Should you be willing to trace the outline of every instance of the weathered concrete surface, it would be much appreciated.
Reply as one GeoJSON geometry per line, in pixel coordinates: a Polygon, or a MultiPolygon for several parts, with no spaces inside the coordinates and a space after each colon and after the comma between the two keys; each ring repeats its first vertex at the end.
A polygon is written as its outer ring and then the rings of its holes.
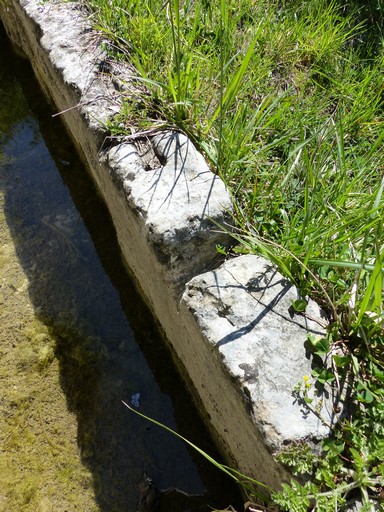
{"type": "MultiPolygon", "coordinates": [[[[278,274],[266,270],[266,261],[255,257],[243,257],[219,267],[214,245],[227,243],[227,235],[217,232],[216,224],[227,222],[230,199],[222,182],[209,171],[202,157],[183,135],[175,133],[159,134],[144,141],[151,155],[150,164],[135,143],[128,141],[105,152],[105,123],[119,108],[119,99],[109,67],[109,78],[100,75],[100,70],[105,64],[105,59],[83,13],[73,4],[41,3],[35,0],[9,0],[6,5],[0,4],[0,14],[10,38],[25,51],[42,86],[55,103],[75,143],[109,208],[126,262],[165,333],[178,365],[186,380],[206,422],[230,464],[276,489],[289,475],[275,460],[273,453],[288,441],[315,440],[326,433],[314,417],[304,416],[301,405],[291,395],[293,388],[304,374],[310,374],[311,366],[304,347],[307,331],[320,331],[319,325],[299,316],[291,317],[289,306],[296,293],[278,274]]],[[[311,317],[319,314],[310,304],[311,317]]],[[[129,69],[125,81],[129,85],[129,69]]]]}
{"type": "MultiPolygon", "coordinates": [[[[205,339],[215,348],[237,386],[241,388],[258,431],[271,451],[278,450],[287,442],[302,440],[319,439],[327,435],[328,430],[316,415],[307,413],[293,393],[294,386],[303,380],[304,375],[311,376],[311,360],[305,348],[308,333],[319,336],[324,335],[324,330],[319,324],[308,318],[321,319],[319,307],[310,300],[304,317],[292,312],[292,303],[298,298],[296,289],[262,258],[250,254],[228,261],[218,269],[196,277],[188,283],[183,298],[185,305],[194,315],[205,339]]],[[[321,412],[326,422],[333,423],[333,410],[328,408],[326,400],[321,412]]]]}
{"type": "Polygon", "coordinates": [[[222,224],[228,220],[225,212],[232,209],[229,195],[222,181],[211,172],[201,154],[197,152],[185,135],[176,132],[164,133],[153,138],[153,145],[159,160],[158,167],[146,171],[143,165],[142,159],[133,143],[124,143],[114,147],[107,152],[107,160],[110,172],[117,185],[124,193],[133,212],[140,216],[145,230],[143,234],[155,252],[157,259],[168,269],[165,278],[168,285],[180,295],[187,280],[199,271],[212,265],[217,257],[214,245],[228,241],[226,236],[218,231],[212,221],[222,224]]]}

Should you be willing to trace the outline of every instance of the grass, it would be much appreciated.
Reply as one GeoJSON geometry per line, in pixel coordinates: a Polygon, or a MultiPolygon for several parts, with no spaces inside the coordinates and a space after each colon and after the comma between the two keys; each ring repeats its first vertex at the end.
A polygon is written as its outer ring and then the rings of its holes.
{"type": "Polygon", "coordinates": [[[310,280],[311,292],[322,298],[324,287],[335,303],[343,302],[355,278],[353,263],[372,262],[377,251],[372,240],[381,240],[376,231],[383,220],[381,179],[383,175],[383,105],[384,93],[381,76],[384,65],[384,57],[378,17],[384,8],[380,2],[342,7],[335,1],[317,0],[309,2],[222,1],[218,4],[206,2],[115,1],[92,0],[91,5],[97,14],[96,26],[111,38],[110,49],[122,58],[128,58],[137,69],[137,83],[151,94],[126,98],[122,112],[110,127],[113,133],[127,133],[134,122],[144,127],[167,123],[186,132],[205,154],[215,172],[219,173],[234,196],[239,237],[245,250],[260,251],[259,237],[275,243],[268,249],[290,261],[294,281],[301,286],[303,270],[308,266],[315,271],[321,283],[310,280]],[[335,281],[334,273],[337,261],[345,282],[335,281]],[[297,274],[296,262],[291,253],[303,264],[297,274]]]}
{"type": "Polygon", "coordinates": [[[351,402],[355,403],[355,412],[340,425],[324,458],[317,462],[316,489],[298,490],[297,483],[280,498],[280,506],[288,508],[299,495],[303,498],[294,510],[306,510],[307,496],[323,496],[313,507],[324,510],[329,496],[338,498],[341,507],[345,492],[333,490],[339,485],[350,490],[359,487],[364,498],[379,495],[384,476],[382,461],[384,457],[382,421],[384,392],[383,274],[384,248],[383,230],[384,212],[384,90],[382,77],[384,66],[383,0],[341,2],[337,0],[222,0],[215,2],[208,0],[87,0],[96,27],[107,40],[106,48],[116,58],[129,60],[137,71],[135,82],[140,93],[126,94],[121,112],[108,127],[113,135],[159,126],[171,126],[189,135],[231,191],[235,207],[234,253],[248,252],[266,255],[299,289],[303,297],[314,297],[328,312],[330,327],[326,340],[312,340],[314,353],[324,353],[341,346],[343,355],[332,355],[332,367],[315,371],[314,378],[332,381],[341,377],[350,379],[351,402]]]}

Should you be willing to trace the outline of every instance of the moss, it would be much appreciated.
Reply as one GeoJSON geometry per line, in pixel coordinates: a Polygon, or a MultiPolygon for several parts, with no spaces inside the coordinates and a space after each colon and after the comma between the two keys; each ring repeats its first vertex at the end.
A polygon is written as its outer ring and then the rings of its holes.
{"type": "MultiPolygon", "coordinates": [[[[28,291],[28,281],[17,257],[5,216],[0,214],[0,326],[0,380],[2,392],[0,404],[0,445],[2,449],[0,460],[0,511],[15,512],[50,512],[79,511],[95,512],[99,510],[94,494],[92,473],[84,466],[77,442],[77,418],[68,408],[67,399],[62,390],[60,379],[60,364],[55,356],[57,339],[51,328],[35,315],[28,291]]],[[[3,205],[0,193],[0,212],[3,205]]]]}

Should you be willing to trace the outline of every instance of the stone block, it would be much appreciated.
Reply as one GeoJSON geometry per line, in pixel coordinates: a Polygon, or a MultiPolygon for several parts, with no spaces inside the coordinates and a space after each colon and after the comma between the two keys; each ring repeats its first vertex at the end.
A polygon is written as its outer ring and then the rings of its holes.
{"type": "MultiPolygon", "coordinates": [[[[287,443],[319,440],[329,433],[328,427],[313,413],[308,414],[308,410],[294,392],[294,387],[306,377],[311,375],[313,361],[308,348],[307,335],[321,336],[325,334],[324,323],[319,306],[309,300],[305,314],[296,314],[291,305],[298,297],[297,291],[266,259],[253,255],[244,255],[227,261],[217,269],[195,277],[188,283],[182,300],[193,314],[207,343],[211,344],[219,354],[223,364],[233,379],[233,385],[240,388],[257,428],[271,451],[279,450],[287,443]]],[[[321,414],[328,424],[335,420],[331,390],[326,390],[316,400],[318,405],[322,401],[321,414]]]]}

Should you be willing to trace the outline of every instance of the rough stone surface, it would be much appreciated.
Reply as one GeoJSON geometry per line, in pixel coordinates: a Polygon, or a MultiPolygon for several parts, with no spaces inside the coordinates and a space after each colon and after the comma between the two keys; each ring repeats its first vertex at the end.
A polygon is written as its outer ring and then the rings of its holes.
{"type": "MultiPolygon", "coordinates": [[[[166,280],[172,287],[175,294],[180,295],[185,282],[195,274],[217,265],[218,255],[214,248],[216,244],[225,245],[229,237],[218,229],[216,224],[228,224],[230,220],[231,201],[223,182],[210,171],[204,159],[184,135],[174,132],[160,134],[145,139],[147,149],[155,162],[148,163],[140,149],[140,140],[115,146],[107,156],[112,178],[123,189],[133,214],[140,214],[142,224],[139,228],[156,252],[160,264],[168,269],[166,280]]],[[[35,72],[47,94],[53,99],[77,146],[91,171],[96,177],[96,181],[108,204],[111,200],[111,193],[107,191],[106,177],[108,173],[101,164],[99,159],[107,143],[105,125],[121,107],[119,89],[134,93],[129,66],[118,65],[110,61],[99,47],[100,36],[91,31],[90,24],[81,7],[76,4],[53,2],[42,4],[37,0],[22,0],[12,2],[3,12],[7,30],[13,41],[25,50],[32,63],[35,72]],[[26,21],[23,25],[17,21],[21,16],[26,21]]]]}
{"type": "MultiPolygon", "coordinates": [[[[196,319],[206,340],[218,351],[225,367],[248,399],[248,405],[255,423],[271,450],[281,449],[284,443],[323,438],[329,431],[314,413],[310,415],[293,393],[294,386],[303,381],[303,375],[310,376],[312,360],[305,347],[309,333],[319,336],[324,335],[324,329],[317,323],[302,315],[294,314],[291,303],[298,298],[296,289],[262,258],[250,254],[226,262],[220,268],[196,277],[188,283],[183,300],[196,319]]],[[[321,314],[317,305],[310,300],[305,314],[321,322],[321,314]]],[[[333,422],[332,403],[325,400],[321,413],[328,422],[333,422]]]]}
{"type": "Polygon", "coordinates": [[[177,291],[181,291],[189,278],[196,274],[196,271],[210,268],[218,260],[215,245],[224,243],[228,237],[220,231],[217,225],[229,224],[228,213],[232,208],[230,197],[222,181],[210,171],[204,159],[185,135],[177,132],[170,132],[155,136],[154,142],[155,150],[159,159],[159,164],[156,168],[146,171],[135,145],[127,142],[111,149],[108,154],[108,162],[111,174],[124,192],[131,207],[142,219],[146,238],[155,251],[161,262],[169,269],[168,278],[177,291]]]}
{"type": "Polygon", "coordinates": [[[90,129],[103,133],[103,124],[119,111],[121,105],[119,95],[114,88],[110,87],[105,75],[101,73],[106,54],[93,41],[99,36],[91,33],[91,27],[90,23],[79,5],[73,4],[69,6],[60,3],[48,4],[32,0],[19,2],[43,29],[42,36],[40,42],[43,49],[50,54],[50,60],[62,77],[64,84],[77,94],[79,101],[72,104],[66,105],[68,109],[77,108],[84,116],[90,129]]]}

